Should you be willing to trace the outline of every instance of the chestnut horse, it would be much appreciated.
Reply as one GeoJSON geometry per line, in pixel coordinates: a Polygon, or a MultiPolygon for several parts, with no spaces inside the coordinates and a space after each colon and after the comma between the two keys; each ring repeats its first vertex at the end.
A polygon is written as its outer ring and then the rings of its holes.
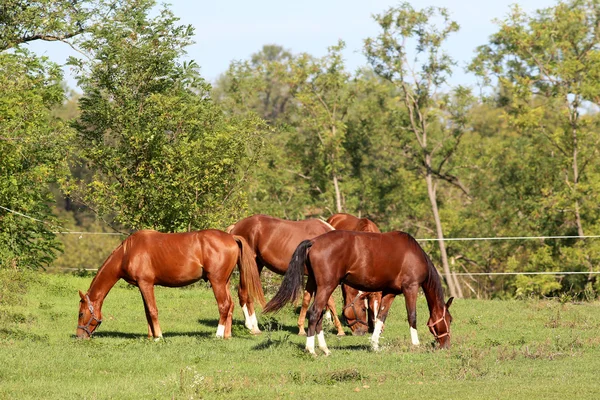
{"type": "MultiPolygon", "coordinates": [[[[354,335],[361,336],[374,328],[375,321],[382,296],[381,292],[363,292],[353,288],[343,283],[341,286],[344,305],[342,312],[342,316],[354,335]]],[[[343,213],[337,213],[328,218],[327,222],[337,230],[342,230],[359,231],[381,233],[376,224],[367,218],[359,218],[349,214],[343,213]]]]}
{"type": "MultiPolygon", "coordinates": [[[[258,214],[246,218],[227,228],[227,232],[244,237],[256,255],[256,261],[259,276],[264,267],[280,275],[285,274],[294,251],[303,240],[314,238],[333,229],[328,223],[318,219],[310,219],[298,221],[291,221],[258,214]]],[[[238,290],[240,305],[244,313],[247,327],[254,333],[260,333],[253,304],[242,281],[238,290]]],[[[304,323],[307,309],[310,302],[310,293],[305,292],[300,314],[298,321],[299,335],[305,335],[304,323]]],[[[344,335],[343,327],[338,319],[333,298],[328,298],[327,307],[332,312],[338,336],[344,335]]]]}
{"type": "Polygon", "coordinates": [[[92,281],[86,295],[79,291],[80,298],[79,317],[76,335],[80,338],[90,338],[102,321],[102,305],[106,296],[120,278],[138,287],[142,295],[148,326],[148,336],[159,340],[162,336],[154,293],[154,285],[177,287],[188,285],[202,279],[210,282],[217,302],[220,316],[216,336],[224,338],[231,337],[232,314],[234,305],[230,292],[230,278],[237,262],[240,272],[240,280],[247,286],[252,297],[264,305],[264,296],[257,271],[252,250],[242,237],[234,236],[218,230],[207,230],[184,233],[161,233],[156,231],[142,230],[131,235],[116,248],[104,263],[92,281]]]}
{"type": "Polygon", "coordinates": [[[281,309],[286,303],[294,300],[302,285],[304,270],[308,270],[307,290],[316,295],[309,311],[309,322],[306,349],[315,356],[315,332],[317,336],[319,346],[326,355],[330,354],[326,344],[322,328],[322,311],[327,300],[338,284],[344,283],[362,291],[382,291],[383,296],[371,341],[374,350],[378,350],[379,337],[391,305],[396,295],[404,293],[409,324],[416,336],[416,303],[419,286],[423,288],[430,312],[428,327],[441,347],[445,348],[450,346],[450,326],[452,318],[448,310],[452,302],[452,297],[444,304],[443,291],[438,272],[428,256],[412,236],[404,232],[374,233],[335,230],[311,240],[303,241],[295,251],[279,291],[264,308],[264,312],[272,312],[281,309]]]}

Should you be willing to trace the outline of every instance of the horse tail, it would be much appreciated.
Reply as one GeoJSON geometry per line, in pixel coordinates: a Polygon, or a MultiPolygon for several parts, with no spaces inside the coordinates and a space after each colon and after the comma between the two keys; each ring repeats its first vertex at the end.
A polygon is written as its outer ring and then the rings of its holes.
{"type": "Polygon", "coordinates": [[[275,312],[279,310],[287,303],[295,301],[302,287],[304,271],[308,256],[308,251],[313,244],[311,240],[305,240],[299,244],[293,254],[282,283],[278,291],[268,304],[263,308],[263,312],[275,312]]]}
{"type": "Polygon", "coordinates": [[[252,250],[245,239],[241,236],[233,235],[234,239],[238,244],[239,249],[238,260],[238,264],[240,272],[240,285],[247,288],[250,295],[254,300],[259,302],[264,308],[265,302],[263,289],[261,283],[255,258],[252,250]]]}

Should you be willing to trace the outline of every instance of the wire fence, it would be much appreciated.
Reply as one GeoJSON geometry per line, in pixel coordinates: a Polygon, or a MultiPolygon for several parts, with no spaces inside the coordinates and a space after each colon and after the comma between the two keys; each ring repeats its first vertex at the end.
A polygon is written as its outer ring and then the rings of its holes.
{"type": "MultiPolygon", "coordinates": [[[[600,235],[556,235],[554,236],[509,236],[487,237],[469,237],[447,238],[415,238],[419,242],[448,241],[487,241],[510,240],[548,240],[571,239],[595,239],[600,238],[600,235]]],[[[454,272],[452,274],[458,276],[466,276],[470,277],[477,276],[503,276],[526,275],[591,275],[600,274],[600,271],[539,271],[535,272],[468,272],[464,273],[454,272]]],[[[120,232],[99,232],[73,231],[60,227],[63,230],[57,231],[53,231],[54,234],[73,234],[82,236],[85,235],[98,235],[127,236],[127,234],[120,232]]],[[[0,208],[19,216],[33,220],[51,226],[57,227],[58,226],[3,206],[0,206],[0,208]]],[[[61,268],[61,270],[75,270],[96,271],[98,268],[61,268]]]]}

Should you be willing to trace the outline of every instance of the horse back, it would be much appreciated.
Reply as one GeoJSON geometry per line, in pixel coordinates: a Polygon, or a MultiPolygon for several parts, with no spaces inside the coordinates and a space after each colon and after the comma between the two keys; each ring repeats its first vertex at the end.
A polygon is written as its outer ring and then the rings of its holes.
{"type": "Polygon", "coordinates": [[[220,273],[217,271],[233,269],[236,262],[239,249],[236,242],[230,234],[216,230],[209,230],[181,233],[161,233],[156,231],[142,230],[131,235],[124,243],[123,278],[128,281],[134,283],[146,281],[165,286],[184,286],[202,279],[206,279],[208,273],[220,273]]]}
{"type": "Polygon", "coordinates": [[[316,238],[310,251],[310,263],[316,278],[319,282],[318,274],[323,276],[330,274],[339,278],[339,282],[348,284],[360,290],[367,291],[389,290],[400,293],[403,287],[415,283],[420,284],[428,277],[428,265],[426,256],[417,242],[409,235],[403,232],[375,233],[337,230],[316,238]]]}
{"type": "Polygon", "coordinates": [[[332,227],[323,221],[316,219],[312,219],[297,221],[291,221],[259,214],[241,220],[231,228],[230,233],[244,237],[262,263],[276,273],[284,274],[287,268],[295,249],[303,240],[312,239],[324,233],[331,231],[332,227]]]}

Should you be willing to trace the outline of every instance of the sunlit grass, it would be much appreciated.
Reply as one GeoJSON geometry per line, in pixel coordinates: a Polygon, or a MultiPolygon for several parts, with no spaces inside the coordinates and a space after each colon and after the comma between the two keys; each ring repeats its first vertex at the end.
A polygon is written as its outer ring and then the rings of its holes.
{"type": "Polygon", "coordinates": [[[76,340],[74,336],[77,316],[78,289],[86,290],[91,279],[56,275],[27,275],[24,282],[15,282],[15,277],[1,274],[2,287],[14,288],[0,304],[0,398],[183,398],[310,398],[327,396],[365,398],[425,397],[432,399],[529,398],[598,398],[600,390],[595,377],[600,367],[600,303],[577,304],[554,301],[494,301],[456,300],[451,309],[454,318],[452,348],[445,352],[431,347],[432,338],[425,326],[428,315],[425,300],[421,297],[418,304],[418,325],[422,346],[411,346],[403,298],[397,298],[388,317],[379,352],[370,351],[367,336],[359,337],[336,337],[334,328],[328,325],[327,340],[333,355],[313,357],[304,352],[305,338],[296,336],[296,310],[290,306],[274,316],[259,315],[263,335],[251,336],[244,327],[240,307],[236,305],[232,340],[215,339],[218,314],[212,291],[202,284],[189,289],[157,288],[157,305],[165,340],[158,342],[148,340],[142,301],[137,289],[121,283],[110,292],[103,307],[104,322],[93,340],[76,340]]]}

